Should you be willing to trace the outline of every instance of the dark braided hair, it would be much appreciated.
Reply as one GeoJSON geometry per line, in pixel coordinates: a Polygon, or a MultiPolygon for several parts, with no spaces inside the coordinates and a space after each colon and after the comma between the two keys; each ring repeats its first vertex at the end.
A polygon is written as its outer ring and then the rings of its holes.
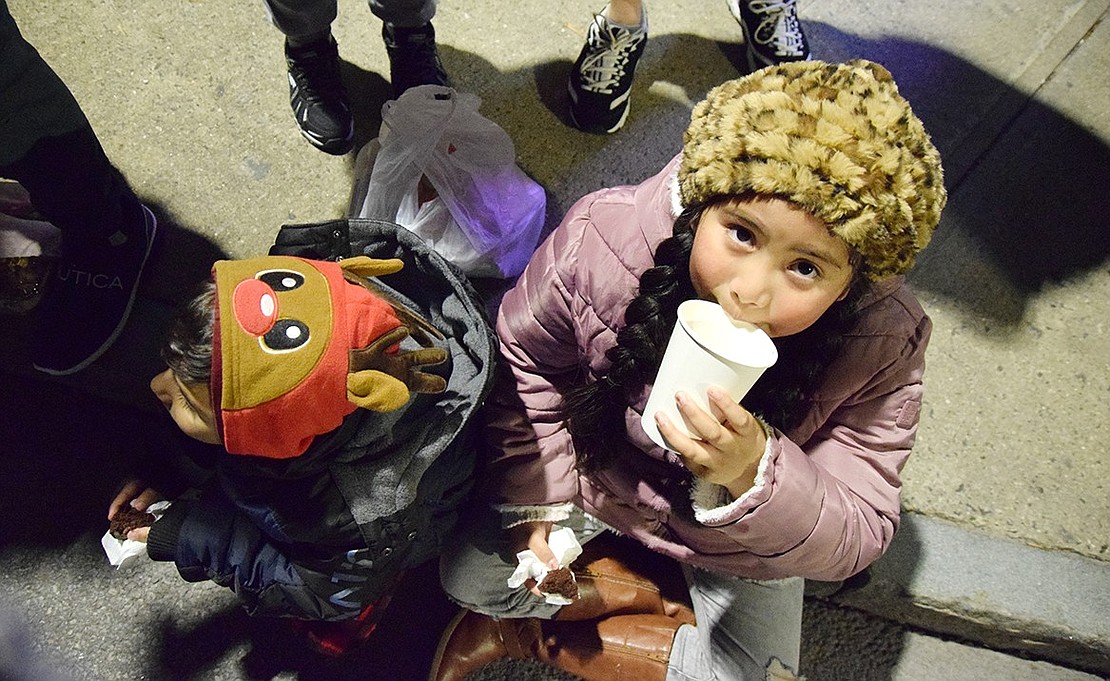
{"type": "MultiPolygon", "coordinates": [[[[577,386],[566,393],[561,407],[573,440],[579,465],[588,471],[604,467],[606,455],[625,441],[625,411],[655,378],[682,301],[697,298],[688,269],[696,225],[707,208],[742,197],[722,197],[713,202],[688,208],[676,218],[671,236],[660,243],[654,255],[654,265],[641,275],[637,294],[625,312],[624,326],[617,332],[617,344],[605,353],[611,367],[594,382],[577,386]]],[[[855,274],[847,297],[834,303],[811,327],[791,336],[774,339],[780,359],[764,373],[742,401],[744,407],[784,431],[799,424],[810,406],[810,397],[818,385],[826,367],[839,352],[845,334],[855,322],[857,303],[867,285],[864,278],[855,274]]]]}
{"type": "Polygon", "coordinates": [[[188,383],[209,383],[211,377],[215,299],[215,282],[207,281],[201,285],[199,292],[177,311],[170,325],[166,340],[161,350],[161,356],[173,372],[182,381],[188,383]]]}

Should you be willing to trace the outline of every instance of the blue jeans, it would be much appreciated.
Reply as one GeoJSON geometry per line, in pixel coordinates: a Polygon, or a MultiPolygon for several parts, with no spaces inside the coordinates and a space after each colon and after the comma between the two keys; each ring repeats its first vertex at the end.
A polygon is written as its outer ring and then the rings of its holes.
{"type": "Polygon", "coordinates": [[[698,626],[682,625],[676,634],[668,669],[667,681],[750,680],[781,677],[767,675],[778,663],[796,675],[799,666],[804,580],[798,577],[766,581],[747,580],[683,565],[698,626]]]}

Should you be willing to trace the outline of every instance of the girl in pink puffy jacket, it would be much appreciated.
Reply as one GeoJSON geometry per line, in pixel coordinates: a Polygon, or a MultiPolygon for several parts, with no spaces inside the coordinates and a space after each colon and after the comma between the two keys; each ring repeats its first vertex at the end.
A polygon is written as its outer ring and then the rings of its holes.
{"type": "Polygon", "coordinates": [[[533,658],[588,679],[791,679],[798,669],[804,579],[840,581],[862,570],[885,551],[898,528],[900,475],[916,434],[930,321],[901,277],[930,238],[946,199],[938,153],[885,68],[867,61],[833,65],[814,61],[773,66],[717,87],[694,109],[681,152],[664,170],[637,186],[601,190],[581,199],[537,252],[500,307],[497,326],[504,369],[488,405],[485,505],[440,563],[443,586],[465,608],[444,635],[430,679],[457,679],[499,657],[533,658]],[[657,446],[641,427],[641,417],[681,302],[696,298],[717,302],[731,318],[759,326],[774,340],[780,357],[738,405],[711,387],[703,410],[683,391],[673,398],[692,435],[684,435],[663,413],[648,414],[670,447],[657,446]],[[534,580],[509,588],[520,552],[553,570],[560,567],[553,525],[570,520],[575,508],[600,531],[571,565],[578,593],[560,599],[534,580]]]}

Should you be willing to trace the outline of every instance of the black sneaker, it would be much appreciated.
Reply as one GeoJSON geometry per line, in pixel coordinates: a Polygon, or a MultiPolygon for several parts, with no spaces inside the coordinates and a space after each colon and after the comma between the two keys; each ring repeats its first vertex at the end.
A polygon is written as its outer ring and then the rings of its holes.
{"type": "Polygon", "coordinates": [[[647,24],[646,9],[642,9],[641,26],[634,30],[612,24],[601,14],[596,14],[588,30],[585,43],[570,73],[568,80],[571,119],[574,126],[583,131],[593,133],[613,133],[623,126],[628,115],[630,91],[636,66],[645,48],[647,40],[647,24]]]}
{"type": "Polygon", "coordinates": [[[297,123],[304,137],[317,148],[329,154],[343,155],[352,149],[354,134],[354,123],[346,92],[340,77],[337,44],[331,35],[325,39],[294,48],[287,43],[285,49],[290,91],[290,103],[297,123]]]}
{"type": "Polygon", "coordinates": [[[431,23],[416,27],[401,27],[388,23],[383,23],[382,36],[390,63],[390,73],[394,99],[409,89],[421,85],[438,85],[448,87],[452,86],[437,51],[434,28],[431,23]]]}
{"type": "Polygon", "coordinates": [[[144,233],[139,237],[127,237],[120,231],[104,242],[83,244],[78,248],[63,242],[62,253],[48,287],[38,308],[33,363],[36,369],[52,375],[68,375],[84,369],[103,354],[121,334],[132,308],[141,276],[157,235],[157,220],[146,206],[141,206],[144,222],[144,233]]]}
{"type": "Polygon", "coordinates": [[[745,45],[749,71],[753,71],[768,66],[786,62],[807,60],[810,55],[809,46],[796,13],[796,0],[728,0],[729,9],[741,28],[745,45]]]}

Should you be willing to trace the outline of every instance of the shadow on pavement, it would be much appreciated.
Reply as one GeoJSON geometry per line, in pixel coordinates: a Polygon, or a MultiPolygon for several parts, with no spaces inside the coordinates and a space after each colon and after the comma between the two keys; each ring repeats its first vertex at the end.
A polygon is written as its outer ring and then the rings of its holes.
{"type": "Polygon", "coordinates": [[[901,90],[925,123],[944,159],[950,201],[931,245],[923,252],[909,279],[915,287],[938,294],[963,305],[969,311],[1010,327],[1021,325],[1029,298],[1043,288],[1084,274],[1106,262],[1110,249],[1110,147],[1090,130],[1049,106],[1015,89],[976,65],[935,46],[895,37],[866,39],[818,22],[806,23],[807,33],[821,58],[836,60],[863,57],[882,63],[894,74],[901,90]]]}

